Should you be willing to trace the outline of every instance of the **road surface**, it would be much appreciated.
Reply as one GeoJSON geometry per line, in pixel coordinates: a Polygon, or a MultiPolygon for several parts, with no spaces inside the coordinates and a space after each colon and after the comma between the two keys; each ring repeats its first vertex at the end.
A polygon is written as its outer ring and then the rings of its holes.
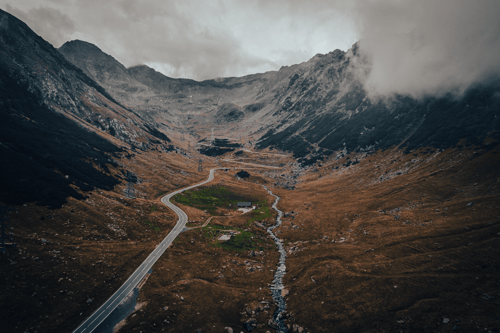
{"type": "Polygon", "coordinates": [[[146,259],[114,294],[100,307],[95,311],[72,332],[75,333],[90,333],[103,321],[110,315],[113,311],[133,290],[146,275],[150,269],[184,228],[188,220],[186,213],[169,201],[173,196],[182,192],[211,182],[214,178],[214,174],[217,169],[226,169],[224,168],[215,168],[210,170],[209,178],[206,181],[181,189],[164,196],[161,200],[163,204],[170,208],[177,214],[179,218],[174,228],[146,259]]]}

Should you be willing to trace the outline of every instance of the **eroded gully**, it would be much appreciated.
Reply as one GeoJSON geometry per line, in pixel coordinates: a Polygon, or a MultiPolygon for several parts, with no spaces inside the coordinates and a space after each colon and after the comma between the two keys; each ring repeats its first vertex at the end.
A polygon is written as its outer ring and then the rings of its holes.
{"type": "Polygon", "coordinates": [[[273,299],[277,306],[277,309],[273,316],[273,322],[271,323],[278,331],[284,333],[288,332],[284,323],[284,314],[286,309],[286,305],[284,297],[281,292],[284,288],[283,281],[283,277],[286,273],[286,268],[285,264],[286,256],[286,252],[282,241],[273,232],[273,230],[282,224],[282,220],[283,212],[277,208],[277,204],[280,199],[280,197],[274,194],[265,186],[263,186],[266,191],[276,199],[272,206],[272,207],[278,214],[275,224],[267,229],[267,231],[277,245],[280,255],[277,269],[270,288],[273,299]]]}

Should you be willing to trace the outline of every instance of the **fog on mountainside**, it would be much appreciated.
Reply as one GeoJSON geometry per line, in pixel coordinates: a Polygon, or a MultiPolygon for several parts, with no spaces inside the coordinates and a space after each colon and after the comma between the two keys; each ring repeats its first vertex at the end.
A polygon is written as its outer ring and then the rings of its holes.
{"type": "MultiPolygon", "coordinates": [[[[166,75],[205,79],[254,72],[261,68],[276,68],[306,60],[308,52],[319,44],[326,50],[332,50],[345,39],[350,38],[350,43],[343,42],[342,50],[347,50],[349,44],[360,41],[360,47],[371,59],[373,68],[365,85],[370,96],[400,94],[416,97],[427,95],[442,95],[448,92],[460,94],[472,84],[480,82],[499,72],[498,57],[500,52],[499,25],[500,6],[496,0],[483,0],[479,3],[465,0],[447,1],[440,0],[402,1],[383,0],[379,1],[359,0],[346,2],[317,0],[306,2],[275,0],[270,3],[260,1],[245,5],[245,16],[238,12],[225,22],[219,22],[220,28],[212,20],[217,21],[218,15],[191,24],[198,11],[182,10],[191,3],[173,5],[168,2],[141,4],[134,4],[110,1],[100,5],[107,9],[98,11],[81,0],[70,5],[55,4],[27,9],[19,4],[6,5],[7,10],[22,20],[56,47],[75,36],[83,40],[87,36],[127,67],[145,63],[167,71],[166,75]],[[260,54],[254,47],[260,46],[259,50],[268,49],[266,43],[280,38],[287,40],[295,34],[293,50],[279,49],[290,45],[275,45],[274,54],[260,54]],[[244,29],[237,25],[233,31],[224,26],[239,17],[244,29]],[[253,48],[245,49],[247,38],[252,41],[253,48]],[[255,18],[259,19],[259,25],[252,24],[255,18]],[[150,19],[167,16],[164,20],[150,19]],[[238,34],[242,34],[244,39],[238,40],[238,34]],[[259,36],[260,45],[254,45],[259,36]],[[111,22],[116,28],[108,29],[111,22]],[[329,42],[332,47],[324,48],[329,42]]],[[[240,6],[243,1],[233,1],[230,3],[198,4],[199,10],[204,10],[204,15],[218,13],[223,16],[240,6]]]]}
{"type": "Polygon", "coordinates": [[[500,81],[493,80],[471,87],[459,96],[455,94],[412,97],[407,94],[392,94],[382,98],[366,88],[373,80],[370,70],[373,61],[357,42],[348,52],[336,50],[325,55],[317,55],[305,63],[282,67],[279,71],[234,78],[200,81],[170,78],[146,66],[133,67],[128,69],[103,52],[95,53],[96,47],[88,43],[73,41],[65,44],[59,49],[68,59],[88,73],[118,100],[134,107],[144,119],[154,119],[160,125],[164,118],[181,125],[194,134],[199,123],[213,123],[258,139],[258,148],[274,147],[291,152],[305,164],[311,164],[324,157],[353,151],[364,152],[400,145],[408,151],[425,146],[444,148],[457,145],[464,137],[469,140],[467,144],[479,142],[497,126],[496,107],[500,102],[496,96],[500,81]]]}
{"type": "MultiPolygon", "coordinates": [[[[493,75],[489,81],[478,75],[429,94],[423,90],[426,76],[409,86],[396,70],[390,73],[400,85],[380,84],[380,92],[371,89],[382,66],[376,56],[387,50],[370,50],[369,39],[359,41],[346,51],[338,50],[312,57],[308,61],[264,73],[202,81],[171,78],[146,65],[127,67],[97,46],[80,40],[67,42],[57,50],[14,16],[0,10],[0,291],[0,326],[4,332],[80,332],[121,330],[118,332],[254,332],[313,333],[322,332],[497,332],[500,288],[500,79],[493,75]]],[[[421,64],[424,69],[436,59],[431,57],[421,64]]],[[[388,3],[388,9],[397,8],[402,1],[388,3]]],[[[490,65],[484,60],[477,73],[490,65]]],[[[313,0],[315,7],[325,0],[313,0]]]]}
{"type": "Polygon", "coordinates": [[[442,96],[448,93],[461,95],[472,85],[495,79],[500,73],[500,20],[500,2],[493,0],[487,0],[478,2],[465,0],[449,1],[421,0],[415,1],[357,1],[354,17],[360,29],[360,49],[370,57],[370,68],[365,87],[371,96],[385,96],[394,94],[407,95],[417,98],[428,96],[442,96]]]}

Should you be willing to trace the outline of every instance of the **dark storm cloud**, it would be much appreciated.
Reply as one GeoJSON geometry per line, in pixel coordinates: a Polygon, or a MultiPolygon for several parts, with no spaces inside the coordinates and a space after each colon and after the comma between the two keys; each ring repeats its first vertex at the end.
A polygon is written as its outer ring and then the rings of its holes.
{"type": "Polygon", "coordinates": [[[438,95],[450,92],[459,94],[472,84],[496,77],[500,74],[500,1],[494,0],[482,0],[478,1],[460,0],[449,1],[439,0],[420,0],[416,1],[359,1],[352,14],[360,28],[360,48],[371,55],[373,62],[372,70],[366,86],[373,95],[384,95],[396,93],[411,95],[415,97],[426,95],[438,95]]]}

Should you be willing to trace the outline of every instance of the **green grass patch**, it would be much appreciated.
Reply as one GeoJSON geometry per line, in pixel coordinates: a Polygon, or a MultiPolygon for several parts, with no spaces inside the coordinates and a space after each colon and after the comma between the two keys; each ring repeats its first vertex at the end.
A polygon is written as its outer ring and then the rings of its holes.
{"type": "Polygon", "coordinates": [[[213,187],[208,187],[190,190],[176,195],[172,198],[176,202],[188,206],[194,207],[209,212],[212,216],[218,207],[223,207],[230,208],[229,205],[231,205],[231,208],[236,208],[237,202],[246,201],[256,201],[257,197],[251,197],[239,195],[234,193],[224,186],[211,186],[213,187]]]}
{"type": "Polygon", "coordinates": [[[162,230],[158,227],[152,224],[149,220],[145,220],[145,222],[144,223],[153,230],[156,231],[160,231],[162,230]]]}
{"type": "Polygon", "coordinates": [[[156,205],[153,205],[150,209],[151,212],[153,212],[157,210],[158,209],[156,205]]]}
{"type": "Polygon", "coordinates": [[[256,238],[254,233],[229,226],[215,225],[210,225],[202,228],[201,229],[204,237],[211,240],[224,234],[223,230],[233,230],[238,231],[241,233],[233,235],[228,241],[220,242],[215,240],[212,244],[212,246],[226,250],[238,251],[251,250],[264,250],[260,247],[262,240],[256,238]]]}
{"type": "Polygon", "coordinates": [[[255,221],[263,220],[267,218],[273,217],[272,211],[271,211],[270,207],[267,206],[267,200],[258,203],[261,208],[254,210],[250,213],[250,218],[247,222],[247,226],[249,226],[255,221]]]}
{"type": "Polygon", "coordinates": [[[240,230],[235,228],[227,226],[217,225],[208,225],[200,229],[202,230],[203,236],[207,239],[212,239],[215,237],[221,235],[220,230],[240,230]]]}
{"type": "Polygon", "coordinates": [[[255,238],[251,238],[256,236],[251,232],[247,231],[241,231],[241,233],[234,235],[227,241],[223,242],[215,243],[214,246],[226,250],[236,251],[255,250],[260,249],[257,243],[255,238]]]}

